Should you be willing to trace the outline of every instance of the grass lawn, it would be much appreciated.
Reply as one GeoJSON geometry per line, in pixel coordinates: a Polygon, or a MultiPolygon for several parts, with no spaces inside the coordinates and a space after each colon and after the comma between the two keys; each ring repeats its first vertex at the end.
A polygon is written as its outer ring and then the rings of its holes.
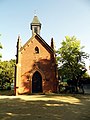
{"type": "Polygon", "coordinates": [[[90,95],[72,95],[52,94],[48,94],[46,95],[30,95],[10,96],[0,95],[0,120],[90,120],[90,95]]]}
{"type": "Polygon", "coordinates": [[[5,95],[10,96],[14,95],[14,90],[0,90],[0,95],[5,95]]]}

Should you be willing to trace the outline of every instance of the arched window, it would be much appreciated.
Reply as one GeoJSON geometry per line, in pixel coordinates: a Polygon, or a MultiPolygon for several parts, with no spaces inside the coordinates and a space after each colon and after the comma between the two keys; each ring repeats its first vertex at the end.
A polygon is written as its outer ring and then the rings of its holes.
{"type": "Polygon", "coordinates": [[[35,49],[35,53],[38,54],[39,53],[39,49],[36,45],[35,49]]]}

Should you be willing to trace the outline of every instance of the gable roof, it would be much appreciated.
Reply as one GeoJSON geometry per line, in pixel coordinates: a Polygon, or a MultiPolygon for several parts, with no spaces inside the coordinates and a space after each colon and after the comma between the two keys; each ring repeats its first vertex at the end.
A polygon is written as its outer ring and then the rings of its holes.
{"type": "Polygon", "coordinates": [[[22,51],[29,43],[33,38],[36,38],[42,45],[43,46],[51,53],[53,53],[55,51],[51,48],[53,47],[51,47],[44,41],[40,35],[35,33],[23,46],[24,47],[21,47],[20,51],[22,51]]]}

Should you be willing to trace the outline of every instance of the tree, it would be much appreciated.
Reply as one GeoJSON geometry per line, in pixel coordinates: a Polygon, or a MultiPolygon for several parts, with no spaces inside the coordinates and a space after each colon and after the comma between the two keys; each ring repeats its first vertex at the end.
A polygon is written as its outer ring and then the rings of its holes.
{"type": "MultiPolygon", "coordinates": [[[[0,49],[2,49],[2,46],[0,41],[0,49]]],[[[0,59],[2,56],[0,52],[0,54],[0,59]]],[[[1,37],[1,33],[0,35],[1,37]]]]}
{"type": "Polygon", "coordinates": [[[9,84],[9,89],[11,84],[14,80],[14,76],[15,68],[15,60],[11,59],[10,61],[6,61],[0,62],[0,70],[1,68],[0,73],[0,86],[5,89],[5,86],[6,88],[9,84]]]}
{"type": "Polygon", "coordinates": [[[67,78],[69,80],[75,81],[73,82],[76,83],[76,86],[79,79],[80,80],[83,74],[86,72],[85,63],[84,59],[87,59],[89,57],[88,54],[87,54],[81,50],[84,48],[80,46],[80,41],[75,38],[74,36],[72,37],[66,36],[62,43],[61,44],[61,48],[58,49],[57,54],[57,60],[59,65],[58,70],[59,68],[59,75],[63,77],[61,78],[67,78]]]}

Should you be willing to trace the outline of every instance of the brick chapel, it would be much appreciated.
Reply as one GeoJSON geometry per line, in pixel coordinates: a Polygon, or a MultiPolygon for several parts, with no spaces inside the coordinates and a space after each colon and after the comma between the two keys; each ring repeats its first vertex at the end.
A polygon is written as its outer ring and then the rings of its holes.
{"type": "Polygon", "coordinates": [[[41,25],[41,24],[37,16],[35,15],[31,24],[30,25],[32,32],[32,36],[22,47],[21,44],[21,40],[20,36],[18,36],[17,45],[16,61],[15,72],[15,94],[17,95],[22,94],[45,93],[50,93],[57,92],[57,67],[55,55],[54,48],[53,38],[51,39],[51,43],[50,47],[40,35],[41,25]]]}

